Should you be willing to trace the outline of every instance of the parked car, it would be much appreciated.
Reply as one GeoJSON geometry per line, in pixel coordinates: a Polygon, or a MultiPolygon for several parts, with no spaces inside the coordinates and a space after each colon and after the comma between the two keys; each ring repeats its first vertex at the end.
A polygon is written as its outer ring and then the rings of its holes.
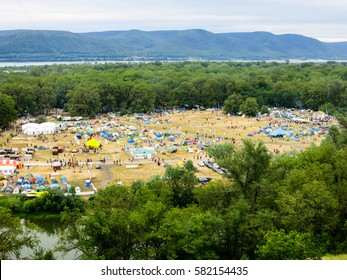
{"type": "Polygon", "coordinates": [[[95,167],[97,169],[101,169],[101,165],[100,164],[96,164],[95,167]]]}
{"type": "Polygon", "coordinates": [[[216,169],[215,171],[220,174],[224,174],[224,171],[221,169],[216,169]]]}
{"type": "Polygon", "coordinates": [[[208,182],[212,180],[213,179],[209,177],[205,177],[203,178],[199,178],[198,181],[199,183],[203,184],[208,182]]]}
{"type": "Polygon", "coordinates": [[[204,161],[204,165],[211,169],[213,168],[213,165],[209,162],[204,161]]]}
{"type": "Polygon", "coordinates": [[[205,165],[206,164],[202,161],[198,162],[198,164],[200,167],[204,167],[205,165]]]}

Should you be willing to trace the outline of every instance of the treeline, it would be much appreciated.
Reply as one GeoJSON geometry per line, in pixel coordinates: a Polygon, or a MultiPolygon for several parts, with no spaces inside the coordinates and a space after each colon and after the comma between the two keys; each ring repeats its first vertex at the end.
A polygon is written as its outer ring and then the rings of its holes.
{"type": "Polygon", "coordinates": [[[94,116],[99,113],[111,111],[123,114],[138,112],[148,112],[155,109],[179,107],[196,108],[197,105],[205,108],[223,106],[226,99],[231,96],[241,96],[244,101],[249,97],[255,98],[259,107],[266,106],[278,106],[292,108],[307,108],[315,110],[320,109],[332,114],[336,111],[347,111],[347,67],[345,63],[312,63],[290,64],[256,62],[243,63],[239,62],[184,62],[168,63],[155,62],[151,63],[116,63],[94,64],[51,65],[16,68],[7,67],[0,70],[0,93],[11,96],[15,102],[15,108],[20,115],[29,114],[33,115],[46,114],[53,108],[66,109],[71,115],[94,116]]]}

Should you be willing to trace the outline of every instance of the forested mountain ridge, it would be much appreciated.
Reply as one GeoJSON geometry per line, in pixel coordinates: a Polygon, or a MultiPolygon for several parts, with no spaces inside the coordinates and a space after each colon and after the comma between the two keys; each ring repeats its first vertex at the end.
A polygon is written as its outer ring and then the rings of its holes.
{"type": "Polygon", "coordinates": [[[190,30],[152,31],[148,32],[139,30],[74,33],[65,31],[19,30],[0,31],[0,60],[5,61],[83,60],[118,59],[122,60],[135,59],[162,60],[195,58],[196,59],[323,59],[330,60],[347,59],[347,42],[327,43],[311,38],[294,34],[275,35],[269,32],[225,33],[214,33],[199,29],[190,30]]]}

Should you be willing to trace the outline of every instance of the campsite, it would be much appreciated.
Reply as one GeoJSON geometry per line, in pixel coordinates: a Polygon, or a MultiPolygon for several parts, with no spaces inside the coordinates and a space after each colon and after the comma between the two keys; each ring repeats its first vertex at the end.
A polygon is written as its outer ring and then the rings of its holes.
{"type": "Polygon", "coordinates": [[[17,180],[31,184],[34,188],[43,187],[59,187],[66,191],[72,186],[79,187],[83,193],[90,194],[111,184],[121,184],[128,185],[137,180],[146,180],[154,176],[162,176],[168,165],[179,166],[191,159],[197,170],[197,177],[223,180],[223,170],[216,168],[209,168],[209,163],[213,164],[213,158],[209,158],[206,147],[229,142],[239,146],[243,138],[249,138],[255,141],[263,141],[270,152],[276,154],[291,151],[302,151],[312,144],[319,144],[324,138],[330,125],[337,123],[332,117],[328,122],[313,117],[314,112],[310,111],[293,112],[288,110],[273,109],[271,114],[254,117],[224,115],[222,110],[211,109],[207,110],[187,110],[186,109],[149,114],[135,114],[122,116],[112,113],[101,115],[94,119],[66,118],[58,120],[52,117],[49,122],[38,124],[32,123],[29,118],[17,120],[16,132],[9,131],[1,139],[3,149],[0,153],[0,157],[6,159],[12,158],[21,159],[19,168],[1,166],[4,175],[16,174],[10,181],[13,186],[20,185],[17,180]],[[206,165],[200,163],[206,161],[206,165]]]}

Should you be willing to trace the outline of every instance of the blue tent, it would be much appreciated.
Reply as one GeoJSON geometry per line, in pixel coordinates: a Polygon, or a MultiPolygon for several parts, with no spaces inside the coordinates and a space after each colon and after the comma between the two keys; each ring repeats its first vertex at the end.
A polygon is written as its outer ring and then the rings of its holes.
{"type": "Polygon", "coordinates": [[[283,130],[282,128],[278,128],[278,129],[272,131],[269,135],[271,137],[276,137],[283,136],[287,134],[287,131],[283,130]]]}
{"type": "Polygon", "coordinates": [[[56,184],[51,184],[49,187],[50,189],[54,189],[58,188],[61,189],[60,185],[56,184]]]}
{"type": "Polygon", "coordinates": [[[24,190],[31,189],[31,185],[27,183],[25,183],[21,185],[21,189],[24,190]]]}
{"type": "Polygon", "coordinates": [[[129,143],[134,143],[134,140],[131,138],[126,141],[129,143]]]}
{"type": "Polygon", "coordinates": [[[288,130],[288,135],[291,136],[295,135],[294,134],[294,133],[291,129],[289,132],[288,130]]]}

